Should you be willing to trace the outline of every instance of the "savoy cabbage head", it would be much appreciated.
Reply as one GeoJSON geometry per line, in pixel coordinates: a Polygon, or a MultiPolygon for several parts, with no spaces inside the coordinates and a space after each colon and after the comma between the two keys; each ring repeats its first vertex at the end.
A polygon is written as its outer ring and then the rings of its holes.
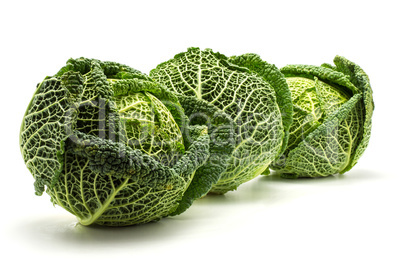
{"type": "Polygon", "coordinates": [[[207,127],[198,125],[189,126],[183,110],[176,96],[144,74],[127,66],[112,62],[103,62],[98,60],[81,58],[71,60],[54,76],[45,78],[38,86],[24,116],[20,134],[20,146],[25,163],[34,177],[36,194],[41,195],[44,191],[51,196],[51,201],[75,215],[83,225],[96,224],[115,226],[129,225],[149,222],[171,214],[176,210],[197,169],[205,163],[209,156],[209,137],[207,127]]]}
{"type": "Polygon", "coordinates": [[[349,171],[357,162],[367,147],[370,138],[373,112],[374,108],[373,95],[368,76],[359,66],[343,57],[337,55],[334,60],[335,65],[323,64],[322,66],[292,65],[285,66],[281,70],[285,77],[290,90],[293,106],[293,122],[290,128],[288,144],[281,158],[270,166],[284,177],[294,178],[299,177],[321,177],[349,171]]]}
{"type": "MultiPolygon", "coordinates": [[[[264,62],[256,55],[230,59],[222,54],[214,52],[209,49],[189,48],[186,52],[180,53],[170,60],[160,64],[149,73],[154,80],[163,84],[181,99],[191,101],[189,104],[181,101],[184,108],[188,107],[195,108],[194,114],[187,114],[192,122],[203,123],[200,119],[208,122],[210,117],[197,107],[197,101],[202,101],[222,111],[231,118],[234,127],[233,138],[234,147],[221,162],[222,168],[215,173],[212,188],[209,192],[222,194],[235,189],[241,184],[261,174],[281,153],[286,147],[289,127],[292,120],[292,110],[290,94],[283,76],[276,67],[264,62]],[[250,64],[258,68],[263,76],[245,67],[250,64]]],[[[211,158],[216,156],[216,152],[211,152],[211,158]]]]}

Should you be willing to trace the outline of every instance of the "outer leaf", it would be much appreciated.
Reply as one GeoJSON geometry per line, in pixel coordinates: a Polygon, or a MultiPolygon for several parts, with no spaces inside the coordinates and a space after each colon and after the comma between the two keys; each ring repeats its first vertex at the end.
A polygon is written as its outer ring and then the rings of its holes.
{"type": "Polygon", "coordinates": [[[250,53],[248,54],[242,54],[244,55],[230,57],[230,62],[243,67],[246,67],[260,76],[265,80],[274,88],[277,102],[281,111],[282,119],[282,123],[284,130],[285,135],[283,141],[281,150],[278,154],[278,156],[284,152],[287,146],[289,135],[289,129],[293,121],[293,108],[292,104],[291,93],[286,82],[284,76],[276,66],[268,63],[262,60],[259,55],[250,53]]]}
{"type": "Polygon", "coordinates": [[[82,57],[77,59],[72,59],[72,58],[67,61],[66,66],[62,67],[59,71],[55,76],[62,76],[65,72],[72,71],[78,72],[82,74],[85,74],[91,71],[92,67],[91,64],[94,63],[98,64],[102,70],[102,71],[107,78],[118,79],[132,79],[134,78],[147,80],[151,80],[147,75],[137,70],[123,64],[118,63],[109,61],[102,61],[95,59],[91,59],[82,57]]]}
{"type": "Polygon", "coordinates": [[[316,77],[323,81],[327,83],[336,85],[339,88],[346,93],[353,94],[357,93],[360,91],[350,82],[349,78],[342,73],[331,69],[332,68],[307,65],[288,65],[282,68],[281,67],[281,72],[287,77],[297,76],[298,77],[304,77],[312,79],[316,77]]]}
{"type": "Polygon", "coordinates": [[[237,126],[235,141],[237,146],[233,151],[226,170],[221,176],[219,182],[212,188],[211,192],[222,193],[235,189],[241,184],[262,173],[275,158],[280,150],[282,145],[284,135],[280,110],[277,103],[274,89],[265,80],[243,67],[237,66],[229,62],[227,57],[221,54],[212,52],[209,48],[203,51],[197,48],[189,48],[187,52],[178,54],[172,59],[159,65],[150,73],[151,77],[166,85],[168,89],[180,95],[202,99],[210,103],[223,111],[230,116],[237,126]]]}
{"type": "Polygon", "coordinates": [[[323,124],[318,127],[305,138],[295,149],[291,150],[287,158],[285,170],[291,170],[292,174],[296,176],[308,177],[325,176],[337,173],[345,169],[350,161],[350,156],[359,137],[359,125],[354,125],[353,123],[360,120],[359,102],[361,101],[361,94],[356,94],[338,110],[334,112],[332,116],[328,117],[323,124]]]}
{"type": "Polygon", "coordinates": [[[334,62],[336,66],[336,70],[341,72],[350,77],[350,81],[358,88],[360,93],[363,95],[364,107],[365,116],[364,117],[363,132],[362,139],[358,145],[352,157],[352,159],[349,165],[343,172],[350,170],[357,162],[364,152],[368,145],[371,133],[372,121],[372,117],[374,109],[373,93],[370,84],[368,75],[363,71],[361,67],[341,56],[335,56],[334,62]]]}
{"type": "Polygon", "coordinates": [[[35,189],[37,195],[42,195],[45,187],[53,185],[54,177],[58,176],[63,167],[63,160],[61,156],[64,152],[64,146],[63,142],[71,132],[71,128],[75,123],[74,117],[83,88],[83,80],[78,74],[68,73],[59,78],[49,77],[39,84],[23,118],[20,135],[20,144],[22,155],[27,167],[35,178],[35,189]]]}

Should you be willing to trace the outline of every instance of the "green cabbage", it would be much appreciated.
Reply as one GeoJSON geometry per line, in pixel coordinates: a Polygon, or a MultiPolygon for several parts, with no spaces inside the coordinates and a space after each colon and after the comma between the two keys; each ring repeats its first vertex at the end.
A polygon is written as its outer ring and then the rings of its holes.
{"type": "Polygon", "coordinates": [[[270,166],[284,177],[294,178],[299,177],[321,177],[349,171],[357,162],[367,147],[370,137],[374,106],[371,88],[367,74],[357,65],[343,57],[337,56],[334,60],[335,66],[324,64],[320,66],[296,65],[286,66],[280,70],[285,75],[291,94],[293,106],[293,122],[290,128],[287,147],[280,158],[270,166]]]}
{"type": "Polygon", "coordinates": [[[169,92],[162,86],[138,71],[117,63],[80,58],[76,60],[72,59],[54,76],[45,78],[38,86],[25,114],[21,128],[20,141],[21,150],[25,163],[35,179],[36,194],[40,195],[46,190],[53,202],[76,216],[83,225],[93,224],[119,226],[143,223],[159,219],[173,213],[179,205],[184,193],[191,181],[196,169],[203,165],[209,157],[209,139],[207,127],[196,125],[190,127],[176,96],[169,92]]]}
{"type": "MultiPolygon", "coordinates": [[[[216,53],[209,49],[203,51],[198,48],[190,48],[185,52],[178,54],[172,59],[160,64],[150,72],[150,76],[158,82],[162,83],[171,91],[181,97],[193,100],[189,106],[195,108],[195,113],[187,116],[192,120],[201,118],[208,122],[209,115],[201,116],[203,111],[198,109],[196,101],[205,101],[230,116],[234,126],[234,149],[228,154],[228,158],[220,164],[226,168],[218,171],[222,172],[216,176],[210,192],[222,194],[235,189],[243,183],[261,174],[276,158],[285,149],[288,133],[288,129],[291,122],[292,109],[290,95],[285,81],[282,75],[276,67],[265,63],[261,69],[265,73],[262,77],[243,66],[249,64],[262,60],[256,55],[241,59],[230,59],[220,53],[216,53]]],[[[211,158],[217,154],[211,152],[211,158]]],[[[183,107],[188,106],[182,103],[183,107]]]]}

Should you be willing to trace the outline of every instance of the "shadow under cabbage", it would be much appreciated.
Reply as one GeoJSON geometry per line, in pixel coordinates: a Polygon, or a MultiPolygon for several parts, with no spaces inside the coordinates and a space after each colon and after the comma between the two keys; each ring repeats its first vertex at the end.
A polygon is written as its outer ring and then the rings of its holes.
{"type": "Polygon", "coordinates": [[[278,172],[272,171],[270,175],[266,176],[261,176],[261,181],[272,182],[278,182],[294,184],[313,184],[330,183],[334,183],[334,181],[339,181],[336,183],[343,183],[348,184],[355,183],[368,182],[374,179],[381,179],[382,177],[380,173],[372,170],[360,169],[355,169],[343,174],[336,174],[325,177],[313,177],[315,178],[303,177],[294,179],[290,178],[282,178],[278,172]]]}
{"type": "Polygon", "coordinates": [[[62,215],[63,214],[52,215],[46,214],[46,215],[32,219],[28,221],[21,222],[21,226],[15,229],[16,233],[25,240],[35,244],[35,242],[46,243],[47,247],[68,245],[84,249],[90,247],[106,247],[110,248],[118,246],[145,244],[152,242],[156,242],[167,241],[180,233],[180,226],[172,219],[167,218],[159,221],[140,225],[121,227],[107,227],[94,225],[88,226],[84,226],[79,223],[74,216],[68,214],[62,215]]]}

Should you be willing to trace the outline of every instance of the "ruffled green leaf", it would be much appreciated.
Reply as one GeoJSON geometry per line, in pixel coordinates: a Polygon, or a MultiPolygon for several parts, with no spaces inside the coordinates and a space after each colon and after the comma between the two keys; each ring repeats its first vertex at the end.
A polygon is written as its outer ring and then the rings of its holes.
{"type": "Polygon", "coordinates": [[[359,89],[359,93],[363,94],[364,108],[364,113],[363,134],[361,140],[358,145],[353,155],[352,154],[352,159],[349,165],[343,172],[349,171],[357,162],[367,148],[371,134],[372,121],[372,117],[374,109],[373,92],[370,84],[368,75],[363,71],[361,67],[345,58],[340,56],[336,56],[334,60],[335,65],[337,70],[349,76],[352,83],[359,89]]]}

